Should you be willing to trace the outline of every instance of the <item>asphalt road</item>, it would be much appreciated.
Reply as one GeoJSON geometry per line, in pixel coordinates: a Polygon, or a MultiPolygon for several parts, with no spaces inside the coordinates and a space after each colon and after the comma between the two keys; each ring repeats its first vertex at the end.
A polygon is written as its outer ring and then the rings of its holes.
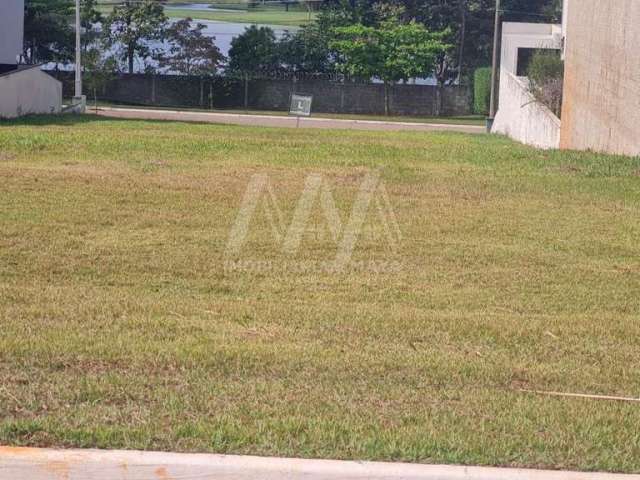
{"type": "MultiPolygon", "coordinates": [[[[231,113],[223,113],[165,110],[158,110],[134,108],[99,107],[96,113],[94,109],[88,110],[102,116],[120,118],[201,122],[272,127],[283,127],[296,128],[298,120],[294,117],[271,115],[258,115],[231,113]]],[[[345,129],[395,131],[448,131],[477,134],[485,133],[485,126],[388,121],[341,119],[302,117],[299,121],[299,128],[345,129]]]]}

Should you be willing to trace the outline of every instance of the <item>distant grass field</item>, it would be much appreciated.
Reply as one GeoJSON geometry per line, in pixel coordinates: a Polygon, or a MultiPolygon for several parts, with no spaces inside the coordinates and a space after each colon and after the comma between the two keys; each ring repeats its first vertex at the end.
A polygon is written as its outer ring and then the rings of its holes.
{"type": "MultiPolygon", "coordinates": [[[[291,6],[288,12],[283,5],[260,5],[249,9],[240,2],[232,3],[216,2],[216,6],[222,9],[234,11],[220,11],[212,10],[208,11],[173,8],[165,10],[166,15],[171,18],[185,18],[190,17],[199,20],[206,20],[235,23],[244,23],[291,27],[302,26],[314,20],[317,12],[310,12],[298,5],[291,6]]],[[[110,12],[113,7],[108,4],[102,4],[100,10],[105,14],[110,12]]],[[[169,2],[177,5],[183,3],[205,3],[203,2],[174,2],[169,2]]]]}
{"type": "Polygon", "coordinates": [[[175,9],[168,9],[164,12],[171,18],[183,18],[190,17],[201,20],[209,20],[236,23],[248,23],[281,26],[300,26],[311,22],[315,17],[315,13],[296,10],[287,12],[282,9],[259,9],[228,11],[199,11],[175,9]]]}
{"type": "Polygon", "coordinates": [[[640,409],[637,404],[534,395],[520,389],[640,396],[640,243],[640,160],[587,153],[538,151],[495,136],[438,133],[290,130],[104,119],[89,116],[33,118],[0,123],[0,443],[14,445],[121,448],[583,469],[640,472],[640,409]],[[285,223],[289,225],[308,174],[321,174],[329,186],[344,224],[363,179],[369,169],[379,169],[402,235],[397,251],[389,248],[372,205],[353,253],[357,267],[341,273],[290,267],[333,258],[337,248],[317,200],[296,257],[281,252],[264,207],[258,207],[239,259],[272,268],[230,271],[224,268],[226,244],[252,174],[268,174],[285,223]],[[375,272],[370,265],[392,261],[397,268],[375,272]]]}

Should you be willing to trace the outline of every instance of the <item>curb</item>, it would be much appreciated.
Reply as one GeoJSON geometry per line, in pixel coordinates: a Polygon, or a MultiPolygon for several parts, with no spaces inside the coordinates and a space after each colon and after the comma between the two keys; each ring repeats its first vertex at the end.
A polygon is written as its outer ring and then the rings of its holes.
{"type": "Polygon", "coordinates": [[[640,480],[640,475],[633,475],[480,467],[475,467],[325,460],[314,460],[207,454],[189,454],[133,451],[81,450],[62,450],[14,447],[0,447],[0,480],[28,479],[33,480],[139,480],[146,479],[167,480],[184,479],[214,480],[421,480],[640,480]]]}
{"type": "MultiPolygon", "coordinates": [[[[296,117],[286,116],[214,112],[184,111],[165,109],[152,109],[109,107],[99,107],[97,111],[88,108],[87,113],[92,113],[102,116],[116,118],[198,122],[269,127],[282,127],[297,128],[298,123],[296,117]]],[[[336,129],[378,130],[395,131],[445,131],[476,134],[486,134],[486,127],[474,125],[428,123],[354,119],[336,119],[321,117],[304,117],[299,119],[299,127],[304,128],[336,129]]]]}

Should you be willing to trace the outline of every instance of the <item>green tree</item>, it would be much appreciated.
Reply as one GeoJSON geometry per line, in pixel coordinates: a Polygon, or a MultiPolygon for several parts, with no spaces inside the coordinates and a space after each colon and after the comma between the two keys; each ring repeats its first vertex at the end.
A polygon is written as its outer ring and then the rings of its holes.
{"type": "Polygon", "coordinates": [[[84,69],[83,78],[83,85],[94,98],[94,103],[97,107],[98,92],[104,90],[109,82],[116,76],[118,64],[115,58],[109,56],[105,57],[102,50],[98,44],[88,49],[83,56],[83,65],[84,69]]]}
{"type": "Polygon", "coordinates": [[[71,22],[74,14],[74,4],[72,0],[26,0],[25,5],[24,40],[24,49],[23,58],[26,63],[31,64],[50,62],[65,63],[73,58],[74,33],[71,22]]]}
{"type": "Polygon", "coordinates": [[[389,86],[394,83],[416,77],[427,77],[433,72],[438,55],[449,47],[443,40],[447,32],[435,33],[430,32],[422,25],[412,22],[402,25],[395,20],[390,20],[383,23],[379,28],[369,27],[359,24],[348,27],[340,27],[336,29],[337,40],[331,42],[338,55],[338,69],[350,76],[365,79],[377,77],[384,82],[384,104],[385,114],[389,115],[389,86]]]}
{"type": "Polygon", "coordinates": [[[244,106],[248,109],[248,86],[250,77],[254,76],[260,73],[271,72],[279,67],[278,56],[278,49],[275,34],[273,30],[267,27],[258,27],[254,25],[247,28],[242,34],[232,40],[229,52],[229,61],[227,69],[232,74],[241,76],[244,80],[244,106]]]}
{"type": "Polygon", "coordinates": [[[126,63],[129,74],[134,72],[134,61],[136,57],[145,60],[152,56],[153,52],[149,46],[150,41],[163,39],[167,21],[162,4],[156,2],[152,0],[143,0],[139,2],[133,2],[126,0],[125,4],[115,6],[112,12],[105,20],[103,32],[107,46],[116,46],[119,50],[119,57],[126,63]]]}
{"type": "MultiPolygon", "coordinates": [[[[451,46],[438,56],[434,73],[441,86],[464,78],[477,67],[490,63],[493,38],[493,21],[495,9],[495,0],[327,0],[327,7],[319,18],[323,15],[333,21],[333,26],[344,26],[343,20],[350,24],[359,23],[363,25],[377,27],[386,20],[385,16],[395,8],[400,12],[399,19],[406,24],[412,20],[424,25],[429,31],[450,31],[445,41],[451,46]]],[[[505,21],[558,22],[560,18],[561,0],[502,0],[502,17],[505,21]]]]}
{"type": "Polygon", "coordinates": [[[166,30],[166,39],[170,45],[168,52],[161,55],[159,59],[160,66],[171,71],[187,75],[211,75],[215,73],[219,65],[225,59],[215,44],[215,37],[210,37],[203,34],[206,25],[198,23],[192,27],[192,18],[185,18],[174,23],[166,30]]]}
{"type": "Polygon", "coordinates": [[[268,27],[259,27],[253,25],[245,29],[243,33],[232,40],[229,52],[229,61],[228,68],[230,72],[256,74],[262,72],[268,72],[277,69],[278,65],[278,52],[276,39],[274,31],[268,27]]]}
{"type": "Polygon", "coordinates": [[[330,42],[332,38],[327,30],[323,30],[319,23],[312,23],[301,28],[298,32],[284,36],[278,44],[280,63],[286,68],[295,72],[301,71],[306,72],[325,73],[335,71],[335,66],[331,56],[330,42]]]}
{"type": "Polygon", "coordinates": [[[91,47],[96,45],[100,38],[100,31],[97,26],[102,23],[104,19],[101,13],[98,9],[98,4],[97,0],[81,0],[81,15],[82,37],[81,36],[83,52],[87,52],[91,47]]]}

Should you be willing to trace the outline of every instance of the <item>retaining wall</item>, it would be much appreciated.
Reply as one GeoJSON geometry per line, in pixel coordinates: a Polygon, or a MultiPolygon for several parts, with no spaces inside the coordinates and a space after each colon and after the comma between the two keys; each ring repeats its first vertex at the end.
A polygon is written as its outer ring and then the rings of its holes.
{"type": "Polygon", "coordinates": [[[558,148],[560,144],[560,134],[561,122],[547,107],[537,102],[527,88],[526,79],[522,79],[503,69],[501,73],[500,86],[500,107],[494,122],[492,132],[504,134],[523,143],[546,149],[558,148]]]}

